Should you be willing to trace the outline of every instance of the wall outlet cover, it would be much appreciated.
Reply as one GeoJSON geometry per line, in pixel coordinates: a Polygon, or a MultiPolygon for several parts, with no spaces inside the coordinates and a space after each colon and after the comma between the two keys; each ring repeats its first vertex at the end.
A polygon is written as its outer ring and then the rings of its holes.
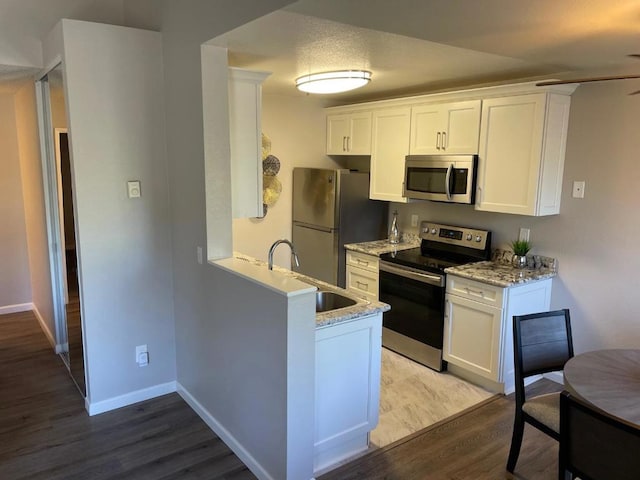
{"type": "Polygon", "coordinates": [[[137,181],[128,181],[127,183],[128,193],[128,197],[131,198],[137,198],[141,197],[141,188],[140,181],[135,180],[137,181]]]}

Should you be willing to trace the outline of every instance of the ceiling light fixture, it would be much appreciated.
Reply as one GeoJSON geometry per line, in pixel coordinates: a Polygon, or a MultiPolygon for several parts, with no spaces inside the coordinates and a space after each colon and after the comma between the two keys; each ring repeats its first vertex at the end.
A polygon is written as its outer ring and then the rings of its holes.
{"type": "Polygon", "coordinates": [[[371,72],[363,70],[345,70],[341,71],[334,71],[304,75],[296,79],[296,87],[300,90],[307,93],[322,94],[340,93],[359,88],[367,84],[371,79],[371,72]]]}

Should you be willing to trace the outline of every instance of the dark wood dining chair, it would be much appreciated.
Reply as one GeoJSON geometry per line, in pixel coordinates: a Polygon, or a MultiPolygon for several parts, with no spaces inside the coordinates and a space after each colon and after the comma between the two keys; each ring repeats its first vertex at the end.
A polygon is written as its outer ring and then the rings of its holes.
{"type": "Polygon", "coordinates": [[[560,427],[559,480],[563,480],[577,476],[584,480],[638,480],[640,476],[640,428],[616,418],[586,403],[565,391],[560,396],[560,427]]]}
{"type": "Polygon", "coordinates": [[[555,439],[559,441],[559,392],[526,398],[524,381],[526,377],[563,369],[566,362],[574,356],[569,309],[523,315],[513,317],[514,356],[515,368],[515,397],[516,401],[515,416],[512,439],[506,470],[513,473],[518,459],[522,442],[525,422],[535,427],[555,439]]]}

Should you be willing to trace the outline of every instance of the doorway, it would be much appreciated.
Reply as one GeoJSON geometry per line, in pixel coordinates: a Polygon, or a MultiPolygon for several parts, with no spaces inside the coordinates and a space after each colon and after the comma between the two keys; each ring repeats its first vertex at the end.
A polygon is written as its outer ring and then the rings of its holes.
{"type": "Polygon", "coordinates": [[[43,180],[49,242],[49,252],[52,280],[52,290],[58,351],[82,395],[86,398],[86,380],[82,328],[82,290],[79,275],[79,256],[77,252],[73,171],[67,122],[65,94],[62,64],[58,64],[37,82],[43,168],[43,180]]]}

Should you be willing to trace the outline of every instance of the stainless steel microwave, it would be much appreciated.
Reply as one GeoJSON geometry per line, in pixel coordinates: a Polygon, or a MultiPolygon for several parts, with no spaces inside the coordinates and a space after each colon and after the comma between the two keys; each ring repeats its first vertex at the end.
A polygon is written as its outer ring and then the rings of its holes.
{"type": "Polygon", "coordinates": [[[406,155],[403,194],[406,198],[429,200],[453,203],[472,204],[475,200],[475,192],[477,155],[406,155]]]}

